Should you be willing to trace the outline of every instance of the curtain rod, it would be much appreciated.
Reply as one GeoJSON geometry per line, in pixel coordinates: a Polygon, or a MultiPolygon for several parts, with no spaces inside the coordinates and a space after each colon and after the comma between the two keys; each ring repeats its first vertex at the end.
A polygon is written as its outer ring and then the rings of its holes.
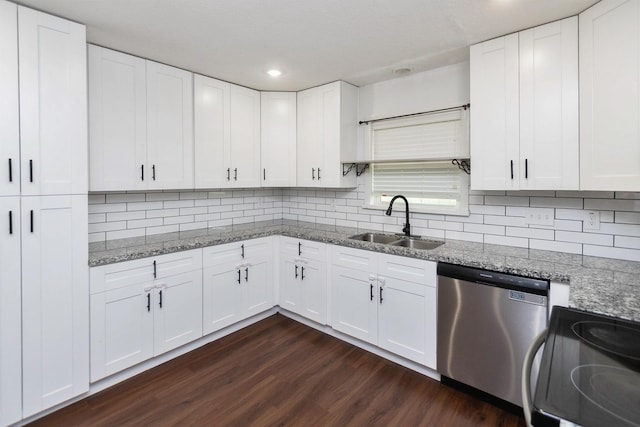
{"type": "Polygon", "coordinates": [[[471,107],[469,103],[467,104],[456,107],[452,107],[448,108],[429,111],[409,114],[389,117],[376,119],[367,120],[359,121],[360,125],[381,121],[408,117],[426,114],[443,112],[447,111],[456,110],[462,108],[465,110],[471,107]]]}

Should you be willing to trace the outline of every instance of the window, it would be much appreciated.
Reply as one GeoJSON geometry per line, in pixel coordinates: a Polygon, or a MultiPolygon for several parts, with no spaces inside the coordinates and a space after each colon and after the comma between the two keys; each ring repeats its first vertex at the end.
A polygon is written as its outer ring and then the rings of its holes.
{"type": "Polygon", "coordinates": [[[457,215],[468,215],[468,198],[469,178],[467,174],[451,163],[452,158],[468,159],[468,114],[466,109],[461,108],[451,111],[428,114],[416,117],[375,122],[371,126],[371,166],[367,188],[368,208],[386,208],[394,195],[401,194],[408,198],[412,211],[457,215]]]}

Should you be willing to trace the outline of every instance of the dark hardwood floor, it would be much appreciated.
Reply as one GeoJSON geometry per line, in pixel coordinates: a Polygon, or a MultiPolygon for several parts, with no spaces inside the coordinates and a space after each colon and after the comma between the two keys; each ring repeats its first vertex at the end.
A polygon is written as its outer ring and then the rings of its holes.
{"type": "Polygon", "coordinates": [[[431,379],[280,315],[274,316],[164,364],[34,422],[34,426],[299,426],[525,426],[523,418],[476,399],[431,379]]]}

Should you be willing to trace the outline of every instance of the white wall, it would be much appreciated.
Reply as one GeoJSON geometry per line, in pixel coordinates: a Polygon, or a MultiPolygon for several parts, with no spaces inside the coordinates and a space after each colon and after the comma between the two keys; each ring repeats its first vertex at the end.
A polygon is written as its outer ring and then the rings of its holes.
{"type": "MultiPolygon", "coordinates": [[[[440,239],[454,239],[640,261],[640,193],[586,192],[484,192],[470,191],[470,217],[461,217],[413,213],[410,220],[414,234],[440,239]],[[524,219],[528,208],[544,208],[553,212],[554,224],[550,226],[528,225],[524,219]],[[583,222],[586,211],[600,211],[601,229],[584,231],[583,222]]],[[[196,192],[190,191],[157,193],[95,194],[90,196],[90,241],[97,241],[165,232],[283,218],[340,226],[348,226],[392,232],[401,232],[404,217],[403,206],[397,206],[392,217],[385,216],[383,210],[363,209],[365,181],[371,177],[367,172],[358,178],[358,188],[350,190],[296,189],[252,190],[217,192],[196,192]]],[[[469,99],[469,70],[467,62],[359,88],[359,119],[364,120],[420,112],[466,104],[469,99]]],[[[367,126],[359,126],[361,146],[367,126]]]]}

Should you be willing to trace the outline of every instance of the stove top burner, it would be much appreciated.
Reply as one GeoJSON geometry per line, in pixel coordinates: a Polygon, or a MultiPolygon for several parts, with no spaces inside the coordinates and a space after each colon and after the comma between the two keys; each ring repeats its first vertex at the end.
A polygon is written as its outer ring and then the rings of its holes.
{"type": "Polygon", "coordinates": [[[603,365],[590,364],[578,366],[571,371],[571,380],[576,389],[591,402],[608,413],[631,426],[640,426],[640,374],[625,368],[603,365]]]}
{"type": "Polygon", "coordinates": [[[640,331],[638,330],[619,325],[597,321],[580,321],[572,324],[571,328],[578,337],[585,342],[603,351],[637,361],[640,361],[640,331]]]}

